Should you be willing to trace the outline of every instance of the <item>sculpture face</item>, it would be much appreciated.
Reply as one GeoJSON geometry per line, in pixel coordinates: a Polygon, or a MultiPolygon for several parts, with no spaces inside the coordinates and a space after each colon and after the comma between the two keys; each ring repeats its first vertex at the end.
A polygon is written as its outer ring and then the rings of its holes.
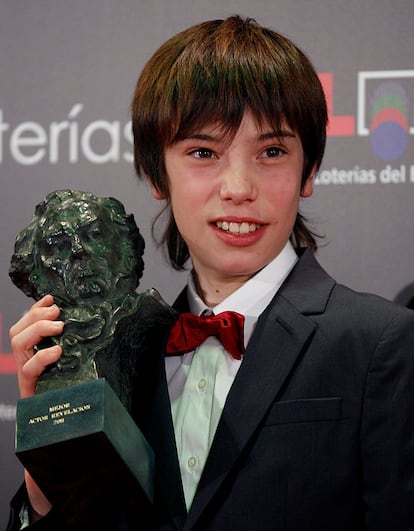
{"type": "Polygon", "coordinates": [[[70,190],[62,190],[50,194],[37,206],[31,223],[18,235],[9,273],[14,283],[28,295],[38,299],[48,293],[52,293],[60,305],[66,306],[99,304],[100,302],[120,298],[136,289],[143,271],[143,260],[144,240],[140,234],[132,215],[126,215],[123,205],[113,198],[99,198],[90,193],[70,190]]]}
{"type": "Polygon", "coordinates": [[[59,211],[51,213],[39,223],[38,254],[39,264],[43,274],[47,275],[55,293],[58,298],[67,302],[74,301],[78,304],[91,303],[101,300],[113,298],[116,294],[116,276],[120,269],[119,265],[120,255],[120,238],[107,213],[97,205],[89,204],[85,202],[74,202],[71,206],[59,211]]]}

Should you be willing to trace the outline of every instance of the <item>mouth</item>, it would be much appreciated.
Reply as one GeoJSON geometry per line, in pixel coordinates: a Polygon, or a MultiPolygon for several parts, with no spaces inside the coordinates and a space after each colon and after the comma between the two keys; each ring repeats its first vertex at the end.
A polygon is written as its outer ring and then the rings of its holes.
{"type": "Polygon", "coordinates": [[[215,224],[218,228],[226,232],[237,235],[239,234],[243,235],[253,233],[257,231],[262,225],[257,223],[249,222],[242,222],[240,223],[232,221],[231,222],[225,221],[216,221],[215,224]]]}

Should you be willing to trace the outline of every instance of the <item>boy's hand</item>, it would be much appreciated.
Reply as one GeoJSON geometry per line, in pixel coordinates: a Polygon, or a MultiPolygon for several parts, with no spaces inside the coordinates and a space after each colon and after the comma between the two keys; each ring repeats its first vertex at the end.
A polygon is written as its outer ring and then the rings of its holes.
{"type": "Polygon", "coordinates": [[[39,376],[48,365],[58,360],[62,352],[60,345],[38,350],[35,347],[42,338],[62,334],[64,323],[56,320],[60,312],[59,308],[53,303],[53,296],[47,295],[36,302],[22,318],[10,328],[10,337],[13,355],[17,366],[17,373],[19,390],[21,398],[25,398],[34,395],[39,376]]]}

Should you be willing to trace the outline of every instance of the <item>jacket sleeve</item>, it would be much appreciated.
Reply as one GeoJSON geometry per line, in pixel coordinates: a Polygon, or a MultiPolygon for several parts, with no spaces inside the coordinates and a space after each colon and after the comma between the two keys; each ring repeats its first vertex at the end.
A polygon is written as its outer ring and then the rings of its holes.
{"type": "Polygon", "coordinates": [[[23,514],[24,508],[30,506],[24,482],[11,501],[9,519],[6,531],[19,531],[25,529],[25,530],[42,531],[50,531],[59,529],[59,522],[56,518],[54,508],[47,515],[31,525],[27,525],[27,522],[24,522],[23,514]]]}
{"type": "Polygon", "coordinates": [[[400,307],[395,311],[385,327],[373,354],[366,382],[361,431],[361,449],[363,473],[364,501],[367,529],[371,531],[406,531],[414,529],[414,312],[400,307]]]}
{"type": "MultiPolygon", "coordinates": [[[[88,520],[77,521],[76,519],[68,521],[64,513],[58,508],[52,507],[48,514],[31,524],[26,523],[22,519],[24,508],[30,506],[24,482],[10,502],[10,508],[9,521],[5,531],[89,531],[92,529],[98,529],[101,531],[128,531],[132,522],[136,525],[136,521],[145,523],[146,515],[140,511],[140,505],[135,505],[129,513],[120,507],[116,514],[108,512],[106,504],[102,503],[96,510],[94,517],[88,520]]],[[[76,504],[71,509],[71,513],[76,513],[76,504]]]]}

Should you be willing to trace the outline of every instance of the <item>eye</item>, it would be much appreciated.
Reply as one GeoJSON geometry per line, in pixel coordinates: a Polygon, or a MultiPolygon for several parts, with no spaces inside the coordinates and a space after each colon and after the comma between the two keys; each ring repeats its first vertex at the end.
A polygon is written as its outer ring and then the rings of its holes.
{"type": "Polygon", "coordinates": [[[83,227],[81,231],[79,233],[83,242],[94,242],[100,240],[104,238],[104,233],[100,226],[98,225],[88,225],[90,226],[83,227]]]}
{"type": "Polygon", "coordinates": [[[189,155],[193,156],[194,158],[205,159],[217,158],[216,154],[211,150],[207,148],[198,148],[191,151],[190,151],[189,155]]]}
{"type": "Polygon", "coordinates": [[[62,236],[60,237],[48,238],[44,241],[43,241],[41,246],[44,256],[50,257],[59,254],[65,253],[71,249],[71,241],[66,237],[62,236]]]}
{"type": "Polygon", "coordinates": [[[286,153],[286,150],[285,150],[280,147],[276,146],[272,146],[268,148],[267,148],[260,154],[259,158],[279,158],[286,153]]]}
{"type": "Polygon", "coordinates": [[[58,240],[55,245],[60,252],[62,252],[67,251],[71,249],[71,244],[70,240],[66,239],[58,240]]]}
{"type": "Polygon", "coordinates": [[[88,234],[89,238],[95,240],[100,239],[103,237],[103,233],[100,228],[96,227],[95,226],[88,234]]]}

